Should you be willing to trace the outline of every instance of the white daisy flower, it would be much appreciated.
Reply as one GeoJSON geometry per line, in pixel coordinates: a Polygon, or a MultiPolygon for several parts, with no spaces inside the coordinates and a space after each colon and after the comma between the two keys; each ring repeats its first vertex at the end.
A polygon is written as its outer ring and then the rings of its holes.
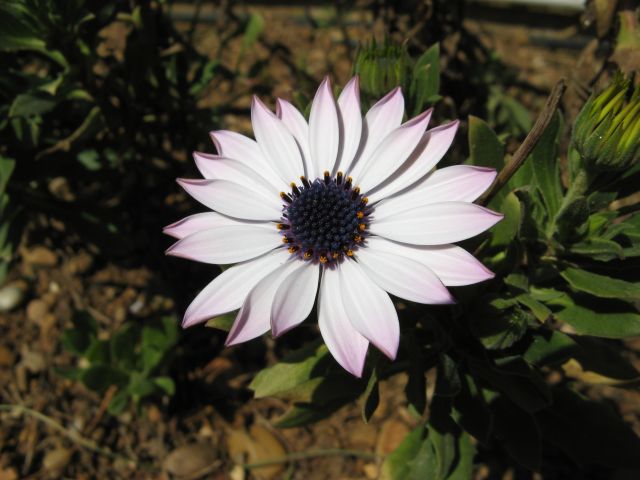
{"type": "Polygon", "coordinates": [[[369,342],[391,359],[396,357],[400,333],[398,317],[390,295],[423,304],[449,304],[455,301],[446,287],[466,285],[492,278],[493,274],[465,250],[452,244],[486,231],[503,216],[472,203],[494,181],[494,169],[462,165],[433,170],[450,146],[458,126],[457,121],[426,131],[432,109],[402,124],[404,100],[399,87],[380,100],[361,118],[358,77],[352,78],[335,102],[328,77],[322,82],[313,101],[308,122],[292,104],[279,98],[275,115],[255,96],[250,113],[256,141],[228,130],[210,133],[219,154],[194,153],[195,162],[204,179],[178,179],[185,191],[214,212],[195,214],[167,227],[164,232],[179,239],[166,253],[210,264],[237,264],[218,275],[193,301],[184,315],[184,328],[239,309],[225,345],[234,345],[260,336],[270,330],[277,337],[303,322],[310,314],[317,297],[318,326],[328,348],[337,361],[354,376],[361,376],[369,342]]]}

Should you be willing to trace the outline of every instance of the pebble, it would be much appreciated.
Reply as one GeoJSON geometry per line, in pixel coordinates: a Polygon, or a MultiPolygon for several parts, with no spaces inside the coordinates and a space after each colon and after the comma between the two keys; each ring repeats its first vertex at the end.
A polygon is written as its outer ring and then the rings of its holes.
{"type": "Polygon", "coordinates": [[[22,254],[23,261],[28,264],[35,266],[46,267],[54,267],[57,263],[57,258],[55,253],[43,246],[36,246],[29,249],[25,249],[22,254]]]}
{"type": "Polygon", "coordinates": [[[0,367],[5,367],[13,365],[13,364],[15,357],[14,353],[6,347],[1,345],[0,346],[0,367]]]}
{"type": "Polygon", "coordinates": [[[43,466],[45,470],[50,471],[57,471],[61,470],[65,468],[69,462],[71,458],[73,453],[70,449],[62,448],[57,448],[46,453],[43,462],[43,466]]]}
{"type": "Polygon", "coordinates": [[[20,287],[16,285],[4,285],[0,290],[0,312],[8,312],[12,310],[21,304],[24,298],[25,294],[25,290],[20,287]]]}
{"type": "Polygon", "coordinates": [[[26,311],[28,319],[35,323],[39,323],[48,312],[49,308],[46,302],[40,299],[35,299],[28,303],[26,311]]]}
{"type": "Polygon", "coordinates": [[[168,472],[179,477],[192,475],[204,469],[212,464],[216,460],[217,456],[216,451],[213,446],[207,443],[195,443],[179,447],[168,454],[163,464],[164,469],[168,472]]]}

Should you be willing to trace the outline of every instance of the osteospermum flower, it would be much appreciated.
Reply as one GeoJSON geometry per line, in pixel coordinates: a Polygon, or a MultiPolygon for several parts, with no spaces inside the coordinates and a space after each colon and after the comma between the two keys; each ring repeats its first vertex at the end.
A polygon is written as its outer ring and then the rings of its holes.
{"type": "Polygon", "coordinates": [[[399,321],[390,294],[410,301],[428,304],[449,304],[455,301],[446,287],[473,284],[494,276],[466,250],[452,244],[484,232],[503,216],[472,203],[493,181],[495,170],[464,165],[433,170],[453,142],[457,121],[426,131],[432,109],[402,124],[404,100],[399,87],[380,100],[361,118],[358,77],[350,80],[335,102],[328,77],[321,84],[312,103],[309,121],[290,103],[278,98],[275,115],[255,96],[250,113],[256,141],[228,130],[211,132],[218,154],[194,153],[195,162],[204,179],[179,179],[180,185],[197,200],[214,211],[190,216],[165,228],[165,233],[180,239],[166,253],[206,263],[236,265],[223,271],[195,298],[184,315],[184,327],[239,309],[225,345],[234,345],[260,336],[270,330],[277,337],[308,318],[317,299],[318,325],[329,351],[346,370],[360,377],[370,342],[391,359],[395,359],[400,337],[399,321]]]}

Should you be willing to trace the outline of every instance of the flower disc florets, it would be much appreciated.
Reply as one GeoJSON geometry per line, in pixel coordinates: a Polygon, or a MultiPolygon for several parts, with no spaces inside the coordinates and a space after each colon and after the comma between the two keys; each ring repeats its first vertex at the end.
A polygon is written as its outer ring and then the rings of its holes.
{"type": "Polygon", "coordinates": [[[295,183],[291,184],[291,195],[282,191],[281,196],[285,203],[282,223],[278,224],[278,228],[283,231],[283,242],[289,244],[289,253],[300,255],[302,259],[318,261],[322,263],[340,261],[345,255],[352,256],[355,249],[361,244],[366,233],[370,210],[367,206],[367,198],[362,196],[358,188],[353,186],[351,177],[344,178],[341,171],[333,178],[325,171],[324,178],[309,182],[305,177],[301,177],[302,186],[298,187],[295,183]]]}

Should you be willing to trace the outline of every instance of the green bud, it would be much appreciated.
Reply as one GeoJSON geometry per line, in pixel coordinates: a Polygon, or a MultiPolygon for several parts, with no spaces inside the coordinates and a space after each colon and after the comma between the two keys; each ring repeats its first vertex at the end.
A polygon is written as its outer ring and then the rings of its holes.
{"type": "Polygon", "coordinates": [[[573,127],[572,137],[573,145],[580,154],[584,167],[591,172],[618,170],[626,169],[635,164],[640,158],[640,86],[634,87],[629,79],[624,78],[621,74],[616,74],[612,84],[599,94],[591,96],[580,112],[573,127]]]}
{"type": "Polygon", "coordinates": [[[412,60],[405,46],[396,45],[386,40],[381,45],[374,41],[360,48],[356,57],[354,72],[360,76],[360,86],[363,92],[374,97],[380,97],[400,85],[406,92],[411,79],[410,75],[413,64],[412,60]]]}

